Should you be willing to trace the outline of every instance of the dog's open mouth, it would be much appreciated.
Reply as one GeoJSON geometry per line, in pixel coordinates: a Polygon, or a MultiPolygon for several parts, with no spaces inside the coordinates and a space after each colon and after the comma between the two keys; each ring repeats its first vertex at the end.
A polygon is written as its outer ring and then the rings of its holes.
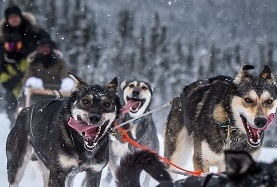
{"type": "Polygon", "coordinates": [[[248,123],[246,118],[241,114],[240,116],[242,120],[244,127],[246,131],[247,135],[248,144],[253,147],[257,147],[261,145],[265,130],[267,130],[268,127],[272,122],[274,118],[274,114],[271,114],[268,116],[266,125],[262,128],[259,128],[255,126],[248,123]]]}
{"type": "Polygon", "coordinates": [[[135,113],[142,107],[145,102],[145,99],[140,99],[127,97],[127,103],[125,105],[121,110],[121,114],[127,113],[130,112],[135,113]]]}
{"type": "Polygon", "coordinates": [[[107,122],[100,126],[97,126],[93,124],[89,124],[85,122],[80,119],[76,120],[74,118],[70,117],[70,119],[68,123],[69,126],[74,129],[78,132],[82,134],[84,141],[84,145],[87,150],[93,150],[97,144],[97,143],[102,136],[103,136],[107,126],[108,122],[107,122]]]}

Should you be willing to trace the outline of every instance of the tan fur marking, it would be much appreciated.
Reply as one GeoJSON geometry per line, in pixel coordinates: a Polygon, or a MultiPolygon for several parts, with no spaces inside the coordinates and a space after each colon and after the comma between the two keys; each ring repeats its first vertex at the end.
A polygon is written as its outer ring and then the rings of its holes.
{"type": "Polygon", "coordinates": [[[223,123],[229,120],[228,113],[227,113],[222,105],[222,103],[217,105],[216,105],[213,112],[213,116],[216,122],[221,123],[223,123]]]}

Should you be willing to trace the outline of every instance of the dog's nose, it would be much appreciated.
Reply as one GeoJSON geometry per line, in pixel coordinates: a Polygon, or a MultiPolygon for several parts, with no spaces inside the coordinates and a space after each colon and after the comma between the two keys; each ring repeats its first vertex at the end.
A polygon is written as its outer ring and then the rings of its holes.
{"type": "Polygon", "coordinates": [[[133,94],[134,97],[139,96],[140,92],[137,90],[133,90],[132,94],[133,94]]]}
{"type": "Polygon", "coordinates": [[[266,125],[267,121],[267,119],[263,117],[258,117],[256,118],[255,118],[254,122],[257,127],[262,128],[266,125]]]}
{"type": "Polygon", "coordinates": [[[101,116],[97,114],[91,114],[89,117],[89,118],[92,124],[93,123],[94,124],[99,122],[101,118],[101,116]]]}

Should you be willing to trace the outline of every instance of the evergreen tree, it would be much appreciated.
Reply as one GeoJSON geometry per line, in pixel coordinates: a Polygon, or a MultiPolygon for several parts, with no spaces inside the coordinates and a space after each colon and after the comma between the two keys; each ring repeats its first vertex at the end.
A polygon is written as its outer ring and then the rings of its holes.
{"type": "MultiPolygon", "coordinates": [[[[151,29],[150,42],[151,47],[150,48],[151,55],[155,56],[158,47],[160,34],[159,32],[160,28],[160,19],[158,13],[155,13],[154,20],[154,25],[151,29]]],[[[161,43],[161,40],[160,41],[161,43]]]]}
{"type": "Polygon", "coordinates": [[[268,59],[267,57],[268,61],[267,59],[267,64],[270,68],[275,69],[273,58],[273,51],[274,53],[273,49],[274,51],[273,47],[273,43],[271,42],[269,42],[268,45],[268,49],[267,53],[268,59]]]}
{"type": "Polygon", "coordinates": [[[124,40],[129,38],[129,39],[133,38],[133,17],[130,12],[129,10],[121,10],[119,14],[118,31],[120,35],[123,40],[124,42],[124,40]]]}
{"type": "Polygon", "coordinates": [[[241,65],[241,49],[239,44],[238,43],[235,47],[235,61],[236,65],[242,66],[241,65]]]}

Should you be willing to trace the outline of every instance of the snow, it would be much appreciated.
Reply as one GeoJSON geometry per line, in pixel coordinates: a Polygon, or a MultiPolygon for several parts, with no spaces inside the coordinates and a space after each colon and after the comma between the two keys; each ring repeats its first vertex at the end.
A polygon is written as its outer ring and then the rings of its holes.
{"type": "MultiPolygon", "coordinates": [[[[0,113],[1,128],[0,129],[0,176],[1,186],[8,186],[7,174],[6,169],[6,156],[5,152],[6,138],[8,134],[10,129],[9,130],[10,123],[5,113],[0,113]]],[[[20,187],[27,187],[34,186],[38,187],[43,186],[42,177],[42,175],[40,171],[36,162],[30,162],[27,167],[24,174],[23,178],[19,186],[20,187]]],[[[269,162],[274,161],[272,160],[277,159],[277,148],[262,148],[262,150],[259,159],[260,161],[269,162]]],[[[81,174],[78,174],[74,182],[74,183],[73,187],[80,187],[82,183],[84,175],[84,173],[79,173],[81,174]]],[[[104,187],[111,186],[115,186],[113,182],[109,185],[102,183],[101,182],[101,186],[104,187]]],[[[150,186],[154,186],[158,183],[157,182],[151,179],[150,186]]],[[[102,176],[106,176],[107,168],[104,168],[102,176]]],[[[191,169],[192,165],[188,165],[186,169],[191,169]]],[[[160,135],[159,138],[162,146],[162,139],[160,135]]],[[[163,148],[161,145],[161,152],[163,152],[163,148]]]]}

